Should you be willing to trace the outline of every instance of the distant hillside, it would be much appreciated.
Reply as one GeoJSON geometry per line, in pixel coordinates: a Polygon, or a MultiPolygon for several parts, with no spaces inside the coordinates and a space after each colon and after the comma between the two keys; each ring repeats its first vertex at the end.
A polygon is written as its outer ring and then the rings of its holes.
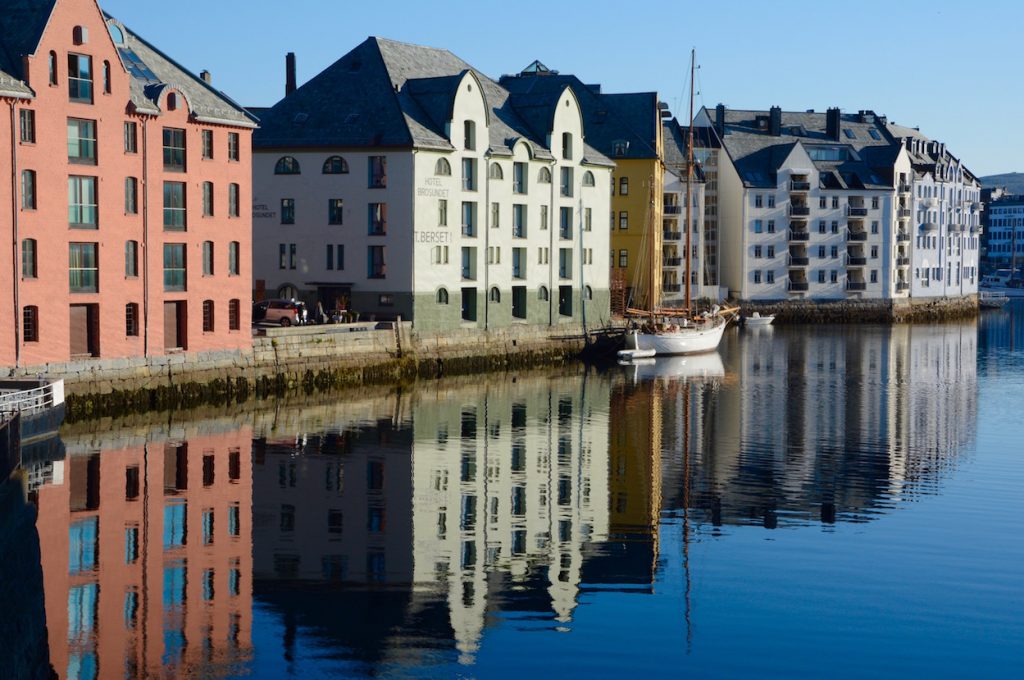
{"type": "Polygon", "coordinates": [[[1024,173],[1017,172],[981,177],[978,179],[984,188],[1005,187],[1009,193],[1017,195],[1024,195],[1024,173]]]}

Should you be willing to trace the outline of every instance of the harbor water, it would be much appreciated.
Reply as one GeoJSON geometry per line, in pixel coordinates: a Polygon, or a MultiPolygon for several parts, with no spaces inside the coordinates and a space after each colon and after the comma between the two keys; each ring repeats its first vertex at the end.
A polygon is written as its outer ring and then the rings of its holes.
{"type": "Polygon", "coordinates": [[[63,459],[40,463],[21,477],[24,495],[36,515],[36,535],[0,542],[3,552],[40,555],[41,569],[10,570],[34,575],[18,595],[19,606],[45,611],[45,624],[19,628],[28,639],[0,641],[0,660],[42,648],[60,678],[595,677],[1022,677],[1024,661],[1024,300],[973,321],[933,325],[795,326],[729,330],[717,354],[628,365],[450,378],[403,390],[382,387],[202,411],[70,425],[62,430],[63,459]]]}

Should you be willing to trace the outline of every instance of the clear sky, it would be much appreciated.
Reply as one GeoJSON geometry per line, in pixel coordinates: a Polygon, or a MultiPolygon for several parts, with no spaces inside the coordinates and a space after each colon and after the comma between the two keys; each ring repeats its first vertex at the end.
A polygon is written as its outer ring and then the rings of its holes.
{"type": "Polygon", "coordinates": [[[656,91],[683,120],[690,47],[696,48],[700,67],[697,104],[764,109],[774,105],[797,111],[838,106],[847,112],[868,108],[943,142],[978,175],[1024,170],[1024,138],[1017,128],[1024,105],[1024,88],[1019,85],[1024,39],[1024,3],[1019,0],[976,0],[969,2],[906,0],[839,2],[832,0],[683,0],[641,3],[625,0],[516,0],[435,0],[431,2],[318,0],[174,0],[101,0],[101,7],[191,70],[211,70],[215,85],[245,106],[269,106],[283,97],[285,52],[296,51],[300,85],[371,35],[449,49],[492,78],[518,71],[537,58],[553,69],[602,84],[606,92],[656,91]]]}

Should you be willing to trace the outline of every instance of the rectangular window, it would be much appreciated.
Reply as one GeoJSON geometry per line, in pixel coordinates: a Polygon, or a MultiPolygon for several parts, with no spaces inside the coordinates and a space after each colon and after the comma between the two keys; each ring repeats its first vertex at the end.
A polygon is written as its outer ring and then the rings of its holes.
{"type": "Polygon", "coordinates": [[[871,258],[873,259],[877,259],[879,255],[879,250],[877,245],[873,245],[872,247],[871,245],[871,258]]]}
{"type": "Polygon", "coordinates": [[[755,270],[753,273],[754,284],[758,284],[762,283],[762,272],[759,270],[755,270]]]}
{"type": "Polygon", "coordinates": [[[527,164],[524,162],[515,162],[513,165],[513,192],[517,194],[527,194],[527,179],[528,175],[527,170],[527,164]]]}
{"type": "Polygon", "coordinates": [[[186,157],[185,130],[172,128],[163,128],[163,162],[165,171],[178,171],[183,172],[186,168],[186,157]]]}
{"type": "Polygon", "coordinates": [[[573,238],[573,208],[569,207],[560,207],[560,228],[559,235],[561,239],[570,240],[573,238]]]}
{"type": "Polygon", "coordinates": [[[573,266],[572,249],[568,248],[559,248],[559,277],[565,279],[572,278],[573,266]]]}
{"type": "Polygon", "coordinates": [[[818,273],[818,283],[823,284],[825,283],[826,279],[826,272],[823,270],[819,270],[818,273]]]}
{"type": "Polygon", "coordinates": [[[37,197],[36,182],[37,176],[35,170],[23,170],[21,176],[21,206],[23,210],[35,210],[37,206],[37,197]]]}
{"type": "Polygon", "coordinates": [[[759,234],[763,232],[763,221],[758,219],[759,220],[754,220],[753,228],[754,232],[759,234]]]}
{"type": "Polygon", "coordinates": [[[871,233],[874,234],[878,234],[879,232],[879,222],[877,221],[872,221],[871,226],[871,233]]]}
{"type": "Polygon", "coordinates": [[[560,194],[564,197],[572,197],[574,194],[574,169],[570,167],[564,167],[560,169],[560,194]]]}
{"type": "Polygon", "coordinates": [[[465,158],[462,162],[462,188],[466,191],[476,191],[476,160],[471,158],[465,158]]]}
{"type": "Polygon", "coordinates": [[[839,225],[838,221],[832,221],[831,224],[831,233],[833,234],[837,234],[839,230],[839,225]]]}
{"type": "Polygon", "coordinates": [[[762,256],[762,246],[757,245],[759,246],[754,246],[754,252],[753,257],[756,258],[761,258],[762,256]]]}
{"type": "Polygon", "coordinates": [[[343,199],[337,198],[328,199],[328,225],[343,225],[343,213],[344,203],[343,199]]]}
{"type": "Polygon", "coordinates": [[[767,233],[771,234],[776,233],[775,222],[775,220],[768,220],[767,223],[767,233]]]}
{"type": "Polygon", "coordinates": [[[513,217],[512,234],[514,238],[525,238],[527,234],[527,206],[523,204],[513,204],[513,217]]]}
{"type": "Polygon", "coordinates": [[[240,157],[240,133],[230,132],[228,134],[228,161],[238,162],[240,157]]]}
{"type": "Polygon", "coordinates": [[[37,243],[35,239],[24,239],[22,242],[22,277],[26,279],[36,279],[38,274],[37,265],[37,243]]]}
{"type": "Polygon", "coordinates": [[[548,229],[549,221],[549,207],[546,205],[542,205],[540,209],[540,228],[543,232],[548,229]]]}
{"type": "Polygon", "coordinates": [[[827,233],[827,225],[826,223],[823,219],[821,222],[820,220],[818,225],[819,229],[818,229],[820,234],[823,234],[827,233]]]}
{"type": "MultiPolygon", "coordinates": [[[[203,332],[209,333],[214,331],[215,313],[213,300],[204,300],[202,306],[202,314],[203,332]]],[[[204,486],[210,486],[206,484],[204,478],[204,486]]],[[[206,460],[204,456],[204,469],[206,460]]]]}
{"type": "Polygon", "coordinates": [[[830,282],[833,283],[837,283],[838,281],[838,274],[837,270],[831,270],[830,273],[830,282]]]}
{"type": "Polygon", "coordinates": [[[385,188],[387,185],[387,169],[385,156],[370,156],[368,160],[369,180],[369,188],[385,188]]]}
{"type": "Polygon", "coordinates": [[[295,225],[295,199],[291,198],[282,198],[280,202],[280,223],[283,225],[295,225]]]}
{"type": "Polygon", "coordinates": [[[476,237],[476,202],[462,202],[462,235],[468,237],[476,237]]]}
{"type": "Polygon", "coordinates": [[[767,197],[767,208],[776,208],[776,196],[770,193],[767,197]]]}
{"type": "Polygon", "coordinates": [[[341,271],[345,269],[345,248],[344,244],[336,244],[336,250],[335,248],[336,258],[336,270],[341,271]]]}
{"type": "Polygon", "coordinates": [[[202,159],[214,159],[214,151],[213,130],[201,130],[202,148],[202,159]]]}
{"type": "Polygon", "coordinates": [[[628,250],[624,249],[620,249],[618,258],[619,264],[619,268],[628,268],[628,250]]]}
{"type": "Polygon", "coordinates": [[[880,204],[880,200],[879,197],[872,197],[872,200],[871,205],[872,209],[878,209],[880,204]]]}
{"type": "Polygon", "coordinates": [[[183,231],[187,229],[185,183],[180,182],[163,182],[163,225],[165,231],[183,231]]]}
{"type": "Polygon", "coordinates": [[[67,140],[68,158],[71,163],[96,165],[97,160],[96,121],[70,118],[67,121],[67,140]]]}
{"type": "Polygon", "coordinates": [[[629,181],[628,177],[621,177],[619,180],[619,195],[624,196],[628,195],[629,191],[629,181]]]}
{"type": "Polygon", "coordinates": [[[334,270],[334,248],[333,244],[326,244],[326,270],[334,270]]]}
{"type": "Polygon", "coordinates": [[[68,179],[69,225],[76,228],[97,228],[98,208],[97,204],[96,177],[86,177],[72,176],[68,179]]]}
{"type": "Polygon", "coordinates": [[[212,182],[203,182],[203,216],[214,216],[214,186],[212,182]]]}
{"type": "Polygon", "coordinates": [[[827,209],[828,200],[826,196],[821,196],[819,199],[819,208],[822,209],[827,209]]]}
{"type": "Polygon", "coordinates": [[[387,235],[387,204],[383,203],[370,203],[368,207],[368,234],[378,236],[387,235]]]}
{"type": "Polygon", "coordinates": [[[367,253],[367,277],[371,279],[382,279],[386,278],[385,246],[368,246],[367,253]]]}
{"type": "Polygon", "coordinates": [[[137,153],[138,145],[138,127],[136,122],[124,122],[124,153],[134,154],[137,153]]]}
{"type": "Polygon", "coordinates": [[[500,228],[500,204],[497,202],[492,202],[490,216],[491,228],[500,228]]]}
{"type": "Polygon", "coordinates": [[[125,214],[129,215],[138,213],[138,180],[133,177],[127,177],[125,180],[125,214]]]}
{"type": "Polygon", "coordinates": [[[775,280],[775,273],[772,269],[766,272],[766,284],[774,284],[775,280]]]}
{"type": "Polygon", "coordinates": [[[128,278],[133,278],[138,276],[138,241],[130,240],[125,243],[125,276],[128,278]]]}
{"type": "Polygon", "coordinates": [[[833,196],[831,200],[831,205],[832,209],[838,209],[839,207],[839,197],[837,196],[833,196]]]}
{"type": "Polygon", "coordinates": [[[281,243],[279,246],[279,269],[283,270],[287,269],[287,244],[281,243]]]}
{"type": "Polygon", "coordinates": [[[584,208],[584,231],[588,232],[592,231],[592,208],[584,208]]]}
{"type": "Polygon", "coordinates": [[[755,194],[754,208],[763,208],[763,194],[755,194]]]}
{"type": "MultiPolygon", "coordinates": [[[[240,301],[237,299],[231,299],[229,302],[229,330],[240,331],[240,301]]],[[[229,464],[229,477],[230,475],[230,464],[235,462],[234,456],[238,455],[233,452],[232,454],[232,458],[229,464]]],[[[237,480],[237,477],[232,478],[237,480]]]]}
{"type": "Polygon", "coordinates": [[[203,273],[204,276],[214,276],[214,245],[212,241],[204,241],[202,245],[202,251],[203,273]]]}
{"type": "Polygon", "coordinates": [[[164,290],[168,292],[181,292],[186,290],[186,248],[184,244],[164,244],[164,290]]]}
{"type": "Polygon", "coordinates": [[[36,142],[36,132],[35,113],[32,109],[19,109],[20,135],[20,142],[28,144],[36,142]]]}
{"type": "Polygon", "coordinates": [[[629,224],[628,211],[619,211],[619,230],[628,230],[629,224]]]}
{"type": "Polygon", "coordinates": [[[876,270],[871,270],[870,273],[870,282],[874,284],[878,282],[878,271],[876,270]]]}
{"type": "Polygon", "coordinates": [[[297,266],[297,244],[291,243],[293,244],[289,244],[289,270],[295,270],[297,266]]]}
{"type": "Polygon", "coordinates": [[[92,57],[84,55],[68,54],[68,76],[69,98],[72,102],[93,103],[92,57]]]}
{"type": "Polygon", "coordinates": [[[838,247],[836,246],[832,246],[831,249],[831,258],[833,259],[837,259],[838,257],[838,247]]]}
{"type": "Polygon", "coordinates": [[[240,243],[236,241],[231,241],[229,245],[228,253],[229,255],[228,272],[229,276],[238,276],[240,272],[239,255],[240,257],[240,243]]]}
{"type": "Polygon", "coordinates": [[[229,184],[229,217],[240,217],[240,188],[238,184],[234,183],[229,184]]]}
{"type": "Polygon", "coordinates": [[[448,203],[447,199],[439,199],[438,204],[438,226],[444,227],[448,227],[448,203]]]}
{"type": "Polygon", "coordinates": [[[825,258],[826,256],[826,246],[822,245],[821,244],[818,248],[818,257],[821,258],[825,258]]]}
{"type": "Polygon", "coordinates": [[[70,293],[93,293],[98,292],[98,266],[97,253],[98,247],[96,243],[69,243],[69,273],[70,293]]]}

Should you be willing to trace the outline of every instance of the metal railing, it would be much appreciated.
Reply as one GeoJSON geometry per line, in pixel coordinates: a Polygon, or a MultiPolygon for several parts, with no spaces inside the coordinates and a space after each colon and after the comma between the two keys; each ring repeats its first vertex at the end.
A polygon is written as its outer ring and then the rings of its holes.
{"type": "Polygon", "coordinates": [[[25,389],[16,388],[33,384],[39,385],[38,381],[13,382],[9,384],[15,389],[4,390],[0,386],[0,415],[23,414],[30,414],[37,413],[64,403],[64,380],[58,380],[38,387],[25,389]]]}

